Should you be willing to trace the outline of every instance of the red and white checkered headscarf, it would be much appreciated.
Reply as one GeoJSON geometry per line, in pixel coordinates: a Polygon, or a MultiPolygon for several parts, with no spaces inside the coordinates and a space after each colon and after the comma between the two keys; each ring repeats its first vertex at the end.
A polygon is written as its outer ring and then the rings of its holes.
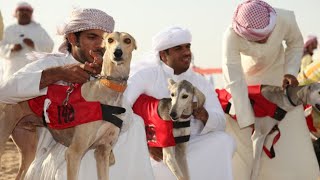
{"type": "Polygon", "coordinates": [[[274,9],[270,5],[263,1],[259,0],[248,0],[242,3],[243,4],[238,5],[233,17],[233,21],[232,26],[235,32],[240,36],[250,41],[257,41],[262,40],[268,37],[271,33],[275,26],[276,22],[276,13],[274,9]]]}
{"type": "Polygon", "coordinates": [[[17,17],[17,11],[21,9],[27,9],[31,11],[32,12],[33,12],[33,8],[29,3],[22,1],[20,2],[18,2],[16,6],[15,11],[13,15],[15,17],[17,17]]]}
{"type": "Polygon", "coordinates": [[[312,35],[308,35],[306,39],[304,44],[304,48],[306,48],[310,45],[315,42],[317,42],[317,36],[312,35]]]}

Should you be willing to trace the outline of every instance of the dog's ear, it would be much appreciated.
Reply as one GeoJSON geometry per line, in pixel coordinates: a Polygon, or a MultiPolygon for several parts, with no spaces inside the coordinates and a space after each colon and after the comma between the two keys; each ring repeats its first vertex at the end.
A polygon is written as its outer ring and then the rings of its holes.
{"type": "Polygon", "coordinates": [[[132,37],[133,42],[134,50],[137,50],[137,45],[136,40],[132,37]]]}
{"type": "Polygon", "coordinates": [[[168,81],[168,85],[169,89],[176,83],[173,79],[169,78],[168,81]]]}
{"type": "Polygon", "coordinates": [[[203,107],[206,99],[204,94],[196,87],[194,87],[194,95],[196,96],[197,100],[197,107],[194,108],[198,108],[203,107]]]}

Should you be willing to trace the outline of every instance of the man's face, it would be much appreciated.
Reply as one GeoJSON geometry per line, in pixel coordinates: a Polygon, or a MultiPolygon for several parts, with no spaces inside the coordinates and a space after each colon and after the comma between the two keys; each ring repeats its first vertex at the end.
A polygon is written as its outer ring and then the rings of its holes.
{"type": "Polygon", "coordinates": [[[168,49],[160,52],[160,56],[163,62],[173,69],[174,70],[174,74],[178,75],[184,72],[189,68],[191,61],[192,56],[191,49],[191,44],[189,43],[185,44],[182,44],[168,49]]]}
{"type": "MultiPolygon", "coordinates": [[[[103,36],[105,32],[102,30],[98,30],[94,29],[96,30],[88,30],[81,32],[79,38],[74,40],[74,38],[70,39],[69,40],[72,45],[72,54],[74,58],[83,63],[87,61],[89,62],[93,62],[93,59],[89,52],[91,50],[103,56],[105,50],[103,42],[103,36]]],[[[76,36],[73,34],[72,34],[72,35],[76,36]]]]}
{"type": "Polygon", "coordinates": [[[27,8],[19,8],[16,12],[16,16],[19,24],[21,25],[25,25],[30,23],[32,18],[33,11],[27,8]]]}

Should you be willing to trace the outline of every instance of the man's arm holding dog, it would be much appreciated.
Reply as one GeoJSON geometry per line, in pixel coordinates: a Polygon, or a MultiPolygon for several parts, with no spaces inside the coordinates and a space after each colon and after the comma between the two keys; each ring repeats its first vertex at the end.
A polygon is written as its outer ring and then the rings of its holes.
{"type": "Polygon", "coordinates": [[[68,82],[75,83],[82,83],[86,82],[89,78],[90,74],[97,74],[101,72],[102,57],[98,55],[91,53],[94,58],[94,62],[88,62],[84,64],[77,64],[61,66],[57,66],[55,62],[50,58],[43,66],[43,62],[36,61],[27,65],[16,73],[9,79],[0,83],[0,102],[4,103],[13,104],[26,100],[39,96],[46,94],[46,87],[49,85],[61,80],[68,82]]]}
{"type": "Polygon", "coordinates": [[[89,79],[91,74],[95,75],[100,73],[101,72],[102,60],[103,62],[102,57],[92,52],[91,51],[90,55],[94,58],[94,62],[86,62],[83,64],[72,64],[68,65],[49,68],[42,71],[39,87],[39,89],[43,89],[49,85],[61,80],[70,83],[79,83],[81,84],[87,82],[89,79]]]}

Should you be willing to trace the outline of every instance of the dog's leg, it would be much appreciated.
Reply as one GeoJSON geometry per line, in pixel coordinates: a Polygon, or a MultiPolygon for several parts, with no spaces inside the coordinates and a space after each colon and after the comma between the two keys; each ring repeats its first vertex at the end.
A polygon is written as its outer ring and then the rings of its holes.
{"type": "Polygon", "coordinates": [[[17,147],[21,157],[20,160],[20,165],[18,173],[16,177],[16,180],[24,179],[24,177],[30,165],[34,159],[35,157],[38,139],[37,138],[36,127],[34,126],[29,128],[33,128],[31,129],[26,129],[23,127],[19,127],[19,124],[14,130],[12,134],[12,138],[14,141],[17,147]]]}
{"type": "Polygon", "coordinates": [[[111,150],[112,150],[112,147],[107,145],[100,145],[96,148],[95,152],[95,156],[97,168],[98,178],[100,180],[109,180],[109,171],[110,157],[111,153],[113,154],[111,150]]]}
{"type": "Polygon", "coordinates": [[[175,158],[175,147],[173,146],[171,147],[169,147],[163,148],[163,152],[164,162],[168,167],[171,171],[176,177],[179,180],[183,180],[183,175],[177,162],[175,158]]]}
{"type": "Polygon", "coordinates": [[[177,145],[176,145],[175,149],[176,151],[175,156],[178,164],[183,175],[183,180],[188,180],[190,179],[188,166],[186,154],[187,143],[182,143],[177,145]]]}
{"type": "Polygon", "coordinates": [[[87,151],[92,144],[94,139],[95,134],[91,134],[90,135],[91,131],[85,129],[86,127],[87,126],[80,125],[76,127],[75,126],[75,131],[74,136],[70,145],[66,151],[65,153],[65,157],[67,162],[67,174],[68,180],[77,180],[78,178],[78,174],[82,157],[87,151]]]}
{"type": "Polygon", "coordinates": [[[22,112],[18,104],[11,105],[7,104],[1,104],[0,102],[0,111],[1,109],[0,116],[0,169],[1,167],[1,157],[4,151],[6,142],[7,142],[11,134],[19,120],[22,118],[22,112]]]}

